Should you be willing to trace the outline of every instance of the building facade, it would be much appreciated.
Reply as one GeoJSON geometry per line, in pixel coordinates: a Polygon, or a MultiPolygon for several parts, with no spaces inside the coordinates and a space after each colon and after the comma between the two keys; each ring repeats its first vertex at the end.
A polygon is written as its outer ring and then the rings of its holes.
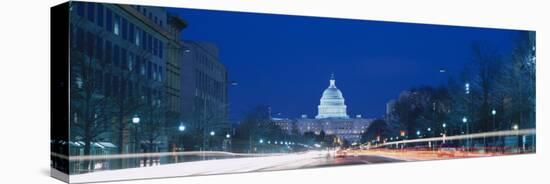
{"type": "Polygon", "coordinates": [[[180,32],[185,26],[185,22],[177,17],[169,15],[164,8],[97,3],[79,2],[70,2],[70,17],[71,117],[71,140],[82,144],[72,144],[71,152],[75,154],[101,154],[101,151],[90,152],[85,144],[91,142],[103,142],[113,149],[112,153],[127,153],[167,151],[167,135],[164,130],[169,117],[166,113],[174,112],[179,114],[179,99],[179,77],[175,77],[179,71],[178,66],[181,47],[178,41],[180,32]],[[150,125],[161,128],[146,127],[150,125]],[[140,120],[132,123],[132,119],[140,120]]]}
{"type": "Polygon", "coordinates": [[[213,130],[218,135],[226,135],[230,128],[230,125],[227,119],[228,103],[228,95],[227,91],[228,85],[227,75],[228,75],[226,67],[220,61],[218,47],[211,43],[186,40],[181,42],[184,48],[182,55],[181,79],[181,112],[184,122],[190,127],[191,131],[195,131],[196,135],[202,135],[213,130]]]}

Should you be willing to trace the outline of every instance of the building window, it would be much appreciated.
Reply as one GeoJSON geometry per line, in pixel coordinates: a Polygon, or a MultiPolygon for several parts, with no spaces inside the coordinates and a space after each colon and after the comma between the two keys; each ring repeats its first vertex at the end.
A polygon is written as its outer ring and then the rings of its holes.
{"type": "Polygon", "coordinates": [[[74,2],[77,10],[77,14],[81,17],[84,17],[84,11],[85,7],[84,6],[85,4],[81,2],[74,2]]]}
{"type": "Polygon", "coordinates": [[[126,65],[127,67],[127,62],[128,58],[127,55],[127,51],[126,49],[121,47],[120,49],[121,59],[120,58],[121,63],[120,67],[123,69],[125,69],[126,65]]]}
{"type": "Polygon", "coordinates": [[[135,58],[133,54],[130,52],[128,52],[128,59],[127,66],[129,71],[133,71],[133,67],[135,58]]]}
{"type": "Polygon", "coordinates": [[[140,74],[144,76],[145,74],[145,64],[146,66],[145,60],[141,59],[140,59],[139,63],[140,61],[140,74]]]}
{"type": "Polygon", "coordinates": [[[87,3],[87,18],[89,21],[94,22],[95,12],[95,3],[87,3]]]}
{"type": "Polygon", "coordinates": [[[115,13],[114,20],[114,26],[113,33],[116,35],[120,35],[120,17],[116,14],[115,13]]]}
{"type": "Polygon", "coordinates": [[[122,27],[121,25],[122,29],[122,38],[125,40],[129,40],[128,37],[128,25],[127,25],[128,23],[126,19],[122,17],[121,16],[122,27]]]}
{"type": "Polygon", "coordinates": [[[163,71],[162,73],[162,68],[163,67],[159,66],[158,77],[159,82],[162,82],[162,77],[163,71]]]}
{"type": "Polygon", "coordinates": [[[127,95],[125,94],[126,92],[126,88],[127,82],[125,78],[121,77],[120,80],[120,92],[118,92],[122,95],[127,95]]]}
{"type": "Polygon", "coordinates": [[[157,50],[158,46],[157,48],[158,44],[158,40],[155,38],[153,38],[153,55],[158,56],[157,50]]]}
{"type": "Polygon", "coordinates": [[[83,46],[84,42],[84,32],[82,28],[78,27],[77,29],[76,27],[76,37],[75,41],[76,41],[75,43],[77,50],[83,51],[84,45],[83,46]]]}
{"type": "Polygon", "coordinates": [[[106,8],[105,11],[105,29],[107,29],[109,31],[113,30],[113,12],[108,8],[106,8]]]}
{"type": "Polygon", "coordinates": [[[115,66],[119,66],[119,62],[120,56],[119,57],[120,48],[117,46],[119,45],[113,44],[114,45],[113,48],[114,46],[113,57],[113,62],[115,66]]]}
{"type": "Polygon", "coordinates": [[[98,26],[103,27],[103,25],[104,19],[103,21],[104,15],[104,11],[103,11],[104,9],[102,4],[98,4],[97,7],[97,22],[98,26]]]}
{"type": "Polygon", "coordinates": [[[103,53],[103,40],[101,36],[97,35],[96,36],[96,41],[95,46],[96,44],[96,48],[95,50],[97,59],[102,60],[103,58],[102,59],[103,53]]]}
{"type": "Polygon", "coordinates": [[[130,79],[128,82],[128,96],[133,96],[134,91],[133,87],[134,89],[134,81],[133,83],[130,79]]]}
{"type": "Polygon", "coordinates": [[[147,75],[150,80],[152,77],[152,63],[149,62],[147,66],[147,75]]]}
{"type": "Polygon", "coordinates": [[[147,34],[147,40],[148,44],[147,48],[149,49],[146,49],[150,52],[152,52],[152,36],[149,34],[147,34]]]}
{"type": "Polygon", "coordinates": [[[112,11],[110,9],[106,8],[106,28],[108,31],[112,31],[113,30],[112,21],[112,11]]]}
{"type": "Polygon", "coordinates": [[[94,44],[95,40],[95,34],[94,36],[91,32],[87,32],[86,35],[86,46],[85,44],[86,49],[86,53],[88,57],[93,57],[94,44]]]}
{"type": "Polygon", "coordinates": [[[77,86],[77,88],[81,89],[83,85],[83,81],[81,77],[79,76],[77,76],[75,82],[77,86]]]}
{"type": "Polygon", "coordinates": [[[108,73],[105,74],[104,83],[104,90],[106,95],[109,96],[111,91],[111,75],[108,73]]]}
{"type": "Polygon", "coordinates": [[[112,61],[112,45],[110,41],[106,40],[105,43],[105,57],[106,63],[111,63],[112,61]]]}
{"type": "Polygon", "coordinates": [[[161,58],[162,60],[163,56],[163,48],[164,46],[162,41],[158,42],[160,43],[159,50],[159,58],[161,58]]]}
{"type": "Polygon", "coordinates": [[[98,91],[101,91],[103,87],[103,74],[101,70],[96,70],[95,74],[94,78],[95,77],[97,83],[96,86],[98,86],[98,91]]]}
{"type": "Polygon", "coordinates": [[[143,29],[141,32],[141,40],[140,42],[144,43],[140,45],[142,45],[141,49],[142,48],[144,50],[146,50],[146,33],[143,29]]]}
{"type": "Polygon", "coordinates": [[[134,41],[136,46],[140,46],[140,30],[136,27],[135,33],[135,37],[134,41]]]}
{"type": "Polygon", "coordinates": [[[129,29],[128,30],[128,41],[132,42],[135,37],[134,36],[134,25],[130,22],[128,22],[129,29]]]}
{"type": "Polygon", "coordinates": [[[152,72],[153,80],[157,81],[158,80],[157,75],[157,71],[158,69],[156,64],[153,64],[152,72]]]}
{"type": "Polygon", "coordinates": [[[119,78],[115,76],[112,77],[111,94],[118,94],[119,80],[119,78]]]}

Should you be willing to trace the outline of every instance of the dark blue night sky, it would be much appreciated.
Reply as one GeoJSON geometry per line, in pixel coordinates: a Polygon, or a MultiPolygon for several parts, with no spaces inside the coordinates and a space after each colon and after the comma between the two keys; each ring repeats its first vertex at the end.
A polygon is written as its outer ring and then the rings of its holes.
{"type": "Polygon", "coordinates": [[[227,66],[229,73],[229,80],[236,80],[240,85],[230,88],[230,100],[231,118],[234,120],[256,105],[271,105],[273,113],[280,113],[286,117],[297,117],[304,113],[312,117],[316,115],[321,94],[328,85],[331,72],[335,74],[336,84],[344,94],[349,115],[361,114],[365,117],[380,117],[385,112],[385,103],[389,100],[397,97],[401,91],[424,85],[438,85],[450,75],[456,75],[463,67],[471,62],[471,44],[476,41],[491,45],[502,53],[510,52],[515,34],[519,31],[442,26],[325,18],[213,11],[182,9],[169,9],[169,11],[179,15],[189,23],[188,27],[182,32],[182,38],[188,40],[205,41],[215,43],[219,47],[221,61],[227,66]],[[446,68],[447,74],[439,73],[439,68],[446,68]]]}

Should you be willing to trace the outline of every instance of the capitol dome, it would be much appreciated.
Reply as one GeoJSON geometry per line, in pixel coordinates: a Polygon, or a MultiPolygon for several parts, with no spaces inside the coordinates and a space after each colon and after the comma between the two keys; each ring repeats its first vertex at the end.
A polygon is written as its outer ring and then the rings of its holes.
{"type": "Polygon", "coordinates": [[[343,96],[341,91],[336,87],[335,82],[334,75],[332,75],[330,80],[330,84],[328,88],[324,90],[324,91],[320,100],[320,104],[318,107],[318,115],[314,118],[318,119],[331,118],[349,118],[346,110],[347,106],[345,105],[343,96]]]}

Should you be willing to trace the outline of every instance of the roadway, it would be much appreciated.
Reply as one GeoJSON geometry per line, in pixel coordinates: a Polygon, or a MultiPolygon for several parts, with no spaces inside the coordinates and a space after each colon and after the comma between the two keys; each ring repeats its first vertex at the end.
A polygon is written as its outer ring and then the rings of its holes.
{"type": "Polygon", "coordinates": [[[99,171],[83,174],[71,175],[70,180],[73,183],[110,181],[136,179],[173,177],[184,176],[192,176],[221,174],[251,172],[260,171],[269,171],[293,169],[323,167],[329,166],[367,164],[395,162],[404,161],[394,158],[375,155],[351,155],[343,157],[335,157],[334,151],[309,151],[302,153],[293,153],[281,155],[241,158],[236,158],[200,161],[186,162],[174,164],[169,164],[156,166],[115,170],[99,171]]]}

